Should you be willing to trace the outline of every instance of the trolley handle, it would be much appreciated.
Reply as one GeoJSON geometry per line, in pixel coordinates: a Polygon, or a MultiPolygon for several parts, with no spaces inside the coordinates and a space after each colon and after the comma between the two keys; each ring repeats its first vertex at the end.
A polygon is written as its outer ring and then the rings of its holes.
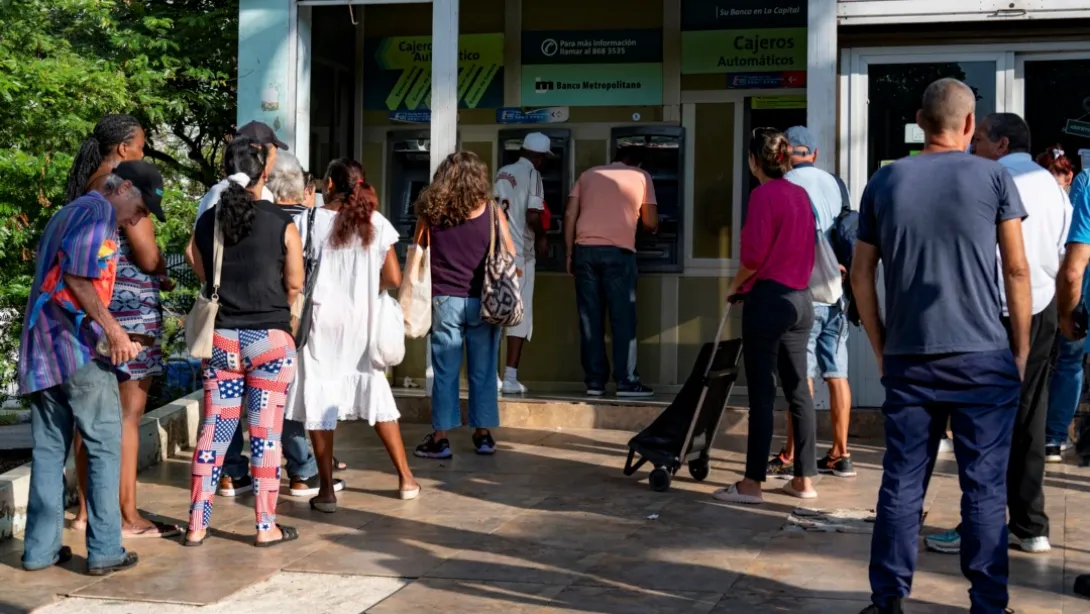
{"type": "Polygon", "coordinates": [[[720,320],[717,331],[712,343],[712,350],[704,374],[704,381],[707,381],[713,365],[718,350],[718,346],[720,342],[733,305],[742,301],[742,294],[734,294],[728,297],[725,310],[720,320]]]}

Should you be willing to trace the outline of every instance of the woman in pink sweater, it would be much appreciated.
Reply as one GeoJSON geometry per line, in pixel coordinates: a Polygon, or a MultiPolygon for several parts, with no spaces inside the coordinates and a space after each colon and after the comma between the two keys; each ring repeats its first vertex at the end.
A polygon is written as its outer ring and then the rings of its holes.
{"type": "Polygon", "coordinates": [[[816,229],[815,217],[807,192],[783,178],[791,166],[789,142],[783,134],[771,128],[757,128],[753,133],[749,146],[749,168],[761,185],[752,192],[741,238],[741,266],[731,286],[731,299],[743,301],[742,333],[744,362],[750,406],[746,469],[744,479],[716,492],[715,498],[727,502],[755,504],[763,503],[762,484],[765,480],[773,430],[773,411],[776,394],[775,376],[777,372],[785,395],[789,402],[795,441],[795,478],[782,488],[787,494],[804,499],[817,498],[810,477],[817,474],[815,451],[815,414],[807,380],[807,345],[813,321],[812,300],[808,286],[815,259],[816,229]]]}

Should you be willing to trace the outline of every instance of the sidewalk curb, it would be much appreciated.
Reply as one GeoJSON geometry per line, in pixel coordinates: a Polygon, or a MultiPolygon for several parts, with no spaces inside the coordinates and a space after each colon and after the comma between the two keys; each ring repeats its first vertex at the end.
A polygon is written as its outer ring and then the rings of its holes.
{"type": "MultiPolygon", "coordinates": [[[[184,448],[195,447],[200,418],[201,390],[145,413],[140,425],[140,444],[138,460],[138,471],[155,465],[184,448]]],[[[25,528],[27,503],[29,492],[31,469],[29,463],[0,474],[0,543],[22,534],[25,528]]],[[[75,498],[75,480],[67,480],[66,500],[71,504],[75,498]]],[[[74,475],[74,458],[70,453],[66,467],[66,476],[74,475]]]]}

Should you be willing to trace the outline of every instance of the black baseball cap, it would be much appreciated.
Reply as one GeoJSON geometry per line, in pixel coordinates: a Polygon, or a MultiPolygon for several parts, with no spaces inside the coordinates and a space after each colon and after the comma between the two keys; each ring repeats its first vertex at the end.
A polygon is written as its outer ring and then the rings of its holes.
{"type": "Polygon", "coordinates": [[[252,121],[237,129],[236,134],[245,136],[252,139],[259,145],[275,145],[278,149],[287,150],[289,149],[288,145],[278,139],[273,129],[265,123],[256,121],[252,121]]]}
{"type": "Polygon", "coordinates": [[[154,165],[141,161],[130,161],[120,163],[111,173],[122,179],[130,181],[142,194],[145,205],[149,211],[155,215],[160,221],[167,221],[161,203],[163,192],[163,180],[161,174],[154,165]]]}

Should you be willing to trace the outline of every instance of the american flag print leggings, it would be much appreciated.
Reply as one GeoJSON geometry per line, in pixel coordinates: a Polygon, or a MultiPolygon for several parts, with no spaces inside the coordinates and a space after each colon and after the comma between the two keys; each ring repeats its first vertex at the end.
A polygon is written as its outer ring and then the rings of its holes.
{"type": "Polygon", "coordinates": [[[281,330],[250,330],[216,329],[211,359],[204,361],[202,372],[204,399],[204,412],[192,465],[190,531],[204,530],[209,526],[214,498],[220,479],[227,449],[243,413],[247,415],[249,432],[256,526],[258,531],[271,530],[275,525],[275,510],[280,487],[281,467],[281,435],[287,391],[294,377],[296,353],[293,336],[281,330]]]}

